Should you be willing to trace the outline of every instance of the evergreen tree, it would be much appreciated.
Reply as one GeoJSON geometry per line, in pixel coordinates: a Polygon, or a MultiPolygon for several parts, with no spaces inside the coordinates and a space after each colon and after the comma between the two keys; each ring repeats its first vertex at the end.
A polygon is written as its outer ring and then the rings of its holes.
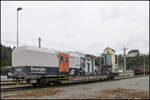
{"type": "Polygon", "coordinates": [[[7,47],[1,44],[1,66],[11,66],[11,60],[12,56],[11,58],[12,48],[11,47],[7,47]]]}

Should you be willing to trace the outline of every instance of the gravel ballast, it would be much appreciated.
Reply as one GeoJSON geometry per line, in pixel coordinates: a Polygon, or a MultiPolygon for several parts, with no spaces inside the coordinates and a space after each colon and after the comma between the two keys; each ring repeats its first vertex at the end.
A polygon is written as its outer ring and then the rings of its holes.
{"type": "MultiPolygon", "coordinates": [[[[39,92],[44,90],[42,89],[37,90],[39,91],[38,93],[44,93],[43,95],[41,94],[37,97],[35,96],[30,95],[27,93],[31,93],[34,95],[34,91],[36,90],[30,90],[20,91],[19,93],[15,92],[9,93],[1,93],[1,97],[4,98],[16,98],[23,99],[27,98],[42,99],[95,99],[104,98],[109,99],[113,98],[134,99],[138,98],[145,99],[149,98],[148,93],[149,95],[149,77],[147,76],[145,77],[136,78],[121,80],[117,81],[101,82],[93,83],[89,84],[73,85],[75,86],[58,87],[54,89],[58,91],[59,92],[54,91],[56,92],[52,94],[49,93],[53,90],[47,90],[49,91],[48,93],[44,92],[39,92]],[[20,92],[21,96],[20,98],[19,94],[20,92]],[[141,96],[138,94],[142,94],[141,96]]],[[[52,89],[54,88],[49,88],[52,89]]]]}

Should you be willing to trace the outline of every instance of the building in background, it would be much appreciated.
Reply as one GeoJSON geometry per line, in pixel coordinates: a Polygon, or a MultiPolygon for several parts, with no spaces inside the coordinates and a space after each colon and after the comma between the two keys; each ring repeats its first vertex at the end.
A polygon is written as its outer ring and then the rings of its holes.
{"type": "Polygon", "coordinates": [[[127,57],[135,57],[139,55],[140,55],[139,50],[135,49],[130,51],[129,51],[127,55],[127,57]]]}
{"type": "Polygon", "coordinates": [[[104,49],[104,54],[109,54],[111,58],[112,69],[114,72],[117,68],[115,61],[115,50],[114,50],[111,48],[108,47],[104,49]]]}

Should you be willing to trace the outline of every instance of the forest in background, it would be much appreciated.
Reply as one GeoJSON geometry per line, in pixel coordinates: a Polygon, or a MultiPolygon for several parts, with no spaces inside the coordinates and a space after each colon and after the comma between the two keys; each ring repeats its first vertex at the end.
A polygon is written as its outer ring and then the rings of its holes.
{"type": "Polygon", "coordinates": [[[12,48],[10,47],[8,47],[1,44],[1,66],[11,66],[11,60],[12,56],[11,58],[12,48]]]}

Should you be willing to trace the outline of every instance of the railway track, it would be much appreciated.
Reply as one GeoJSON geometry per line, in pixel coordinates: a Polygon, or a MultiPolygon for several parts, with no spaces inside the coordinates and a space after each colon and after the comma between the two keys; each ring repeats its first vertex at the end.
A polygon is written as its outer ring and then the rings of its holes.
{"type": "Polygon", "coordinates": [[[62,87],[70,86],[77,85],[85,84],[86,85],[92,83],[104,82],[117,81],[126,79],[137,78],[144,77],[144,75],[140,76],[142,75],[138,76],[130,77],[118,77],[112,80],[107,79],[103,80],[93,80],[83,81],[79,81],[68,83],[64,83],[60,85],[56,86],[49,85],[49,86],[38,87],[34,87],[31,85],[25,85],[27,86],[23,85],[19,87],[15,87],[3,88],[1,86],[1,92],[7,92],[12,91],[25,90],[34,89],[47,88],[62,87]]]}
{"type": "MultiPolygon", "coordinates": [[[[2,86],[11,85],[16,85],[16,80],[4,80],[0,82],[1,87],[2,86]]],[[[26,81],[20,81],[19,85],[20,84],[27,84],[26,81]]]]}
{"type": "MultiPolygon", "coordinates": [[[[3,86],[16,85],[16,82],[10,82],[6,83],[1,83],[0,85],[3,86]]],[[[28,84],[25,82],[23,83],[18,83],[21,84],[28,84]]]]}

